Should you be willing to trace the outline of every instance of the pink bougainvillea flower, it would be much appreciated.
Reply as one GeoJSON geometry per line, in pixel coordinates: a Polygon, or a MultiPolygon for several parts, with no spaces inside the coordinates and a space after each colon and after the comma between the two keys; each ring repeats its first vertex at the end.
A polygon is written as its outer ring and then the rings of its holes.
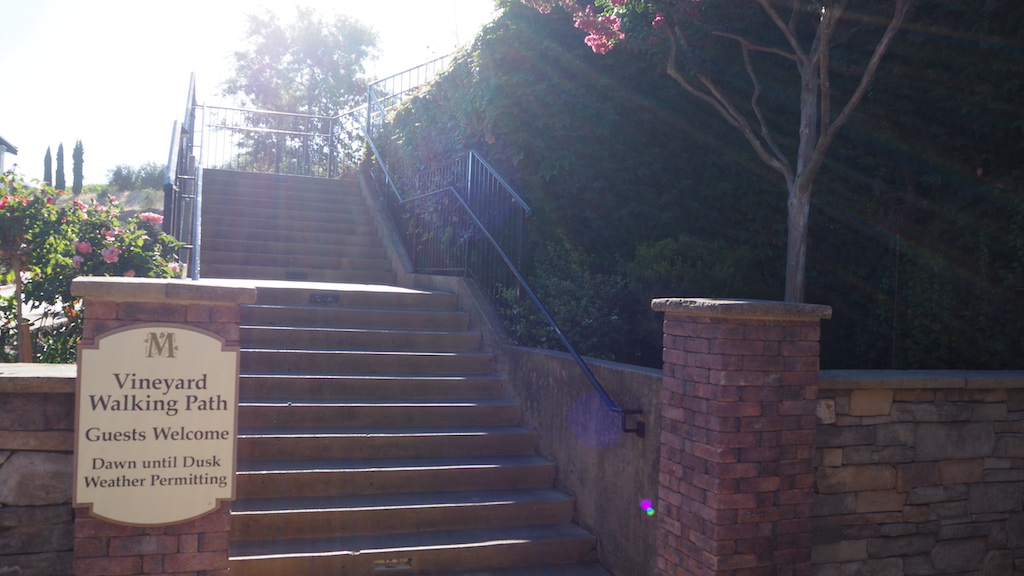
{"type": "Polygon", "coordinates": [[[591,34],[585,38],[586,44],[592,48],[595,53],[606,54],[611,49],[611,45],[606,38],[593,34],[591,34]]]}
{"type": "Polygon", "coordinates": [[[79,255],[75,255],[72,259],[72,263],[74,268],[78,269],[83,262],[84,262],[84,258],[83,257],[79,255]]]}
{"type": "Polygon", "coordinates": [[[102,256],[104,261],[108,263],[116,263],[119,259],[120,250],[115,246],[111,246],[106,248],[101,251],[102,256]]]}
{"type": "Polygon", "coordinates": [[[660,12],[656,14],[655,18],[652,23],[652,26],[659,29],[667,26],[667,22],[663,13],[660,12]]]}
{"type": "Polygon", "coordinates": [[[151,212],[144,212],[139,215],[139,220],[155,225],[160,225],[163,221],[164,217],[162,215],[151,212]]]}
{"type": "Polygon", "coordinates": [[[93,251],[91,245],[88,241],[80,241],[75,243],[75,246],[78,251],[84,254],[87,254],[93,251]]]}

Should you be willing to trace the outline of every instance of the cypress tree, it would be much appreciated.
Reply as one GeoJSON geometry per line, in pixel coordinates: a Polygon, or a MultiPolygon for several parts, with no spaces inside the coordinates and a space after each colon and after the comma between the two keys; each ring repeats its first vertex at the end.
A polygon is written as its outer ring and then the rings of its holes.
{"type": "Polygon", "coordinates": [[[56,159],[56,171],[54,187],[61,190],[65,189],[66,185],[64,165],[64,159],[63,144],[61,143],[58,148],[56,159]]]}
{"type": "Polygon", "coordinates": [[[49,186],[52,186],[53,181],[52,172],[52,159],[50,147],[48,147],[44,158],[44,183],[49,186]]]}
{"type": "Polygon", "coordinates": [[[81,140],[77,140],[74,148],[72,157],[73,161],[73,180],[72,191],[74,195],[78,195],[82,192],[83,184],[83,169],[84,153],[81,140]]]}

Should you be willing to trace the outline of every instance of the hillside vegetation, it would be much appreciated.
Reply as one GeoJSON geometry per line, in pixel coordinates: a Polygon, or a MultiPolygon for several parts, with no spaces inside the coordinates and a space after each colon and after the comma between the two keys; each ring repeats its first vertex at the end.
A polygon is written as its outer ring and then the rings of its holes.
{"type": "MultiPolygon", "coordinates": [[[[593,54],[565,14],[543,14],[513,1],[437,83],[398,112],[385,145],[390,167],[407,175],[473,148],[494,165],[534,209],[529,279],[585,354],[652,366],[660,365],[660,323],[649,308],[651,298],[701,296],[782,299],[785,247],[785,200],[778,178],[712,110],[686,94],[666,76],[654,46],[593,54]]],[[[870,92],[836,142],[815,185],[808,258],[807,301],[832,305],[835,317],[823,324],[823,365],[832,368],[1024,368],[1024,90],[1024,15],[1013,0],[922,0],[891,49],[870,92]]],[[[794,120],[786,82],[765,82],[765,90],[784,104],[770,110],[776,122],[794,120]]],[[[870,48],[854,33],[835,53],[836,84],[843,88],[843,55],[870,48]]],[[[724,65],[718,73],[741,95],[747,88],[724,65]]],[[[528,344],[529,326],[510,326],[528,344]]]]}

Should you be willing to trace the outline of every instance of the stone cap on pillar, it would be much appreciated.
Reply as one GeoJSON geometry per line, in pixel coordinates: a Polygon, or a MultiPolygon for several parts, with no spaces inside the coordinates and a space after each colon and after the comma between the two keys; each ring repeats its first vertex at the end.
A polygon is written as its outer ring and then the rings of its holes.
{"type": "Polygon", "coordinates": [[[71,291],[74,296],[89,299],[117,302],[163,302],[186,303],[240,304],[251,304],[256,302],[257,291],[254,286],[232,285],[215,281],[146,278],[105,277],[82,277],[73,278],[71,291]]]}
{"type": "Polygon", "coordinates": [[[711,317],[745,319],[805,320],[831,319],[832,307],[825,305],[759,300],[691,298],[663,298],[652,300],[653,311],[696,317],[711,317]]]}

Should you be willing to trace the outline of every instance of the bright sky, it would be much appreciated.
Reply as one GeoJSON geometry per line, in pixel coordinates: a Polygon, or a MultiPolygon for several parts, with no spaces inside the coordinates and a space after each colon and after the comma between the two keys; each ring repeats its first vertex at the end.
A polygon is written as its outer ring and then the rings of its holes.
{"type": "Polygon", "coordinates": [[[64,143],[66,178],[71,181],[71,155],[76,139],[83,142],[85,184],[106,183],[108,170],[119,164],[166,163],[174,120],[183,119],[190,72],[196,72],[198,101],[208,104],[231,103],[219,95],[221,84],[230,75],[232,52],[244,48],[245,15],[266,8],[290,22],[298,4],[312,7],[328,19],[337,13],[352,16],[377,31],[381,56],[368,64],[369,74],[385,77],[449,53],[471,42],[483,25],[494,19],[494,0],[310,0],[303,2],[276,0],[173,0],[162,2],[127,0],[0,0],[0,136],[18,148],[18,155],[6,159],[5,168],[18,163],[18,171],[28,179],[42,179],[45,148],[51,147],[55,167],[58,144],[64,143]]]}

